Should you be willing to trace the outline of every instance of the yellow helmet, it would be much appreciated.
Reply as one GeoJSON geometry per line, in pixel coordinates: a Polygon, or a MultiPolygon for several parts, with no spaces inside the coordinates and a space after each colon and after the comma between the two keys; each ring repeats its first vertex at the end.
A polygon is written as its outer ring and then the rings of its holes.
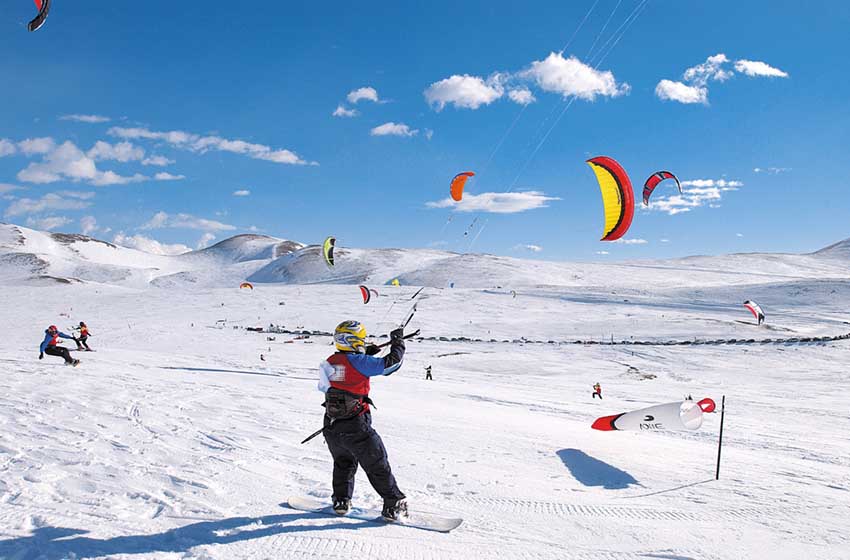
{"type": "Polygon", "coordinates": [[[360,322],[352,320],[347,320],[339,324],[336,328],[334,334],[334,342],[337,350],[341,352],[362,352],[365,348],[365,339],[367,335],[365,327],[360,322]]]}

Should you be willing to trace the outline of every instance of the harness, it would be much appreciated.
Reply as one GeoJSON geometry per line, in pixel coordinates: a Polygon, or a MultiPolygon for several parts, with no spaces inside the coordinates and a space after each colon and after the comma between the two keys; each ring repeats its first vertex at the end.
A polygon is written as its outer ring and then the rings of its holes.
{"type": "Polygon", "coordinates": [[[366,411],[365,406],[367,404],[376,408],[374,402],[370,399],[368,395],[360,395],[332,387],[325,392],[325,401],[322,406],[326,407],[326,415],[330,418],[332,423],[338,420],[344,420],[358,416],[366,411]]]}

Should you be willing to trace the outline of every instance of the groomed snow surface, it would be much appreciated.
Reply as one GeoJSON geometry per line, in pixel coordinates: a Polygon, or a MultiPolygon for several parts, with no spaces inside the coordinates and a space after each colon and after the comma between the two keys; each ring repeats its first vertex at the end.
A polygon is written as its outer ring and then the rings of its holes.
{"type": "MultiPolygon", "coordinates": [[[[363,306],[357,285],[256,283],[253,291],[176,282],[139,288],[139,275],[127,275],[133,282],[14,280],[0,290],[5,329],[0,367],[0,559],[75,558],[313,558],[470,559],[474,558],[703,559],[771,558],[840,559],[850,557],[850,367],[850,341],[821,344],[730,344],[714,346],[610,346],[412,341],[401,371],[373,381],[373,424],[384,439],[398,482],[415,510],[464,517],[464,525],[447,535],[294,511],[280,505],[290,494],[329,497],[332,463],[321,436],[302,446],[299,442],[322,424],[321,394],[316,390],[316,366],[331,353],[330,338],[249,332],[244,327],[276,325],[328,331],[344,318],[360,318],[374,333],[385,333],[408,313],[416,286],[391,287],[375,284],[382,296],[363,306]],[[727,399],[721,477],[714,481],[719,414],[708,414],[698,432],[593,432],[594,418],[685,397],[727,399]],[[93,353],[78,353],[80,367],[64,367],[59,358],[37,359],[43,328],[54,323],[66,332],[82,319],[91,327],[93,353]],[[591,399],[591,384],[601,383],[605,400],[591,399]],[[433,365],[434,381],[423,380],[427,364],[433,365]]],[[[706,258],[628,265],[530,265],[551,271],[573,267],[559,285],[534,286],[520,269],[513,298],[509,272],[503,271],[499,284],[449,289],[430,277],[411,326],[430,336],[512,339],[676,340],[725,338],[750,339],[825,336],[849,332],[850,285],[846,256],[816,255],[706,258]],[[740,302],[752,298],[764,306],[769,323],[758,328],[740,302]],[[767,264],[753,270],[753,257],[767,264]]],[[[354,501],[375,507],[381,502],[360,471],[354,501]]],[[[404,254],[397,260],[413,271],[416,259],[404,254]]],[[[162,257],[153,257],[144,266],[163,268],[162,257]]],[[[269,276],[273,261],[256,263],[269,276]]],[[[400,274],[387,269],[383,281],[400,274]]]]}

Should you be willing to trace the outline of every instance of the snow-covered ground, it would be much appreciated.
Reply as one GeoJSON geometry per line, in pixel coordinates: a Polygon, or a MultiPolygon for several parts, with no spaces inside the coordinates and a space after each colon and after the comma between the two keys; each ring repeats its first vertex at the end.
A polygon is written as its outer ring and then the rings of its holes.
{"type": "MultiPolygon", "coordinates": [[[[321,439],[298,443],[321,425],[321,394],[315,389],[316,367],[331,351],[329,338],[251,333],[243,327],[274,324],[327,331],[344,318],[359,318],[375,333],[384,333],[407,314],[416,286],[380,287],[394,276],[427,285],[411,326],[430,336],[512,339],[609,339],[776,338],[834,335],[850,331],[850,270],[844,246],[814,255],[742,255],[607,265],[558,264],[421,252],[429,258],[399,250],[383,270],[377,253],[351,249],[349,255],[366,260],[381,296],[364,306],[356,285],[255,283],[254,291],[179,281],[143,287],[137,282],[22,282],[9,273],[0,294],[5,327],[0,370],[0,558],[390,558],[395,559],[502,558],[835,559],[850,558],[850,374],[850,342],[666,347],[412,341],[400,372],[373,381],[374,425],[385,441],[396,476],[413,509],[464,517],[464,524],[448,535],[296,512],[280,505],[290,495],[330,496],[331,459],[321,439]],[[727,402],[721,477],[714,481],[719,414],[709,414],[699,431],[658,433],[591,431],[594,418],[688,396],[727,402]],[[94,334],[80,368],[63,367],[59,358],[36,359],[43,328],[53,322],[65,331],[83,319],[94,334]],[[769,315],[767,326],[756,327],[741,301],[757,299],[769,315]],[[601,382],[605,400],[591,400],[591,384],[601,382]],[[440,274],[450,274],[457,287],[449,290],[440,274]],[[423,380],[427,364],[433,365],[434,381],[423,380]]],[[[281,263],[301,260],[308,249],[280,257],[260,251],[252,266],[270,281],[281,263]]],[[[172,266],[173,258],[157,257],[156,269],[202,275],[206,265],[172,266]]],[[[355,501],[377,506],[379,499],[360,472],[355,501]]],[[[303,266],[292,268],[302,279],[315,280],[303,266]]]]}

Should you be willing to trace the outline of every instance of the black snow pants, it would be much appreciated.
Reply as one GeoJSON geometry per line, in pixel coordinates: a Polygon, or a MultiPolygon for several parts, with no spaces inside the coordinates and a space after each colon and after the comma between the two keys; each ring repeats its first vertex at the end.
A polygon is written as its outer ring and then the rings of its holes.
{"type": "Polygon", "coordinates": [[[86,341],[87,341],[88,336],[82,336],[77,338],[77,345],[80,349],[84,346],[86,350],[90,350],[89,346],[88,346],[86,341]]]}
{"type": "Polygon", "coordinates": [[[386,450],[380,437],[371,425],[371,413],[367,412],[353,418],[335,421],[332,426],[327,415],[324,421],[325,427],[324,436],[334,461],[333,476],[333,497],[351,499],[354,490],[355,476],[359,464],[366,473],[371,485],[385,501],[397,500],[405,497],[398,487],[390,467],[386,450]]]}
{"type": "Polygon", "coordinates": [[[70,354],[69,350],[65,347],[59,346],[46,346],[44,353],[49,355],[63,357],[66,363],[69,363],[73,361],[70,354]]]}

